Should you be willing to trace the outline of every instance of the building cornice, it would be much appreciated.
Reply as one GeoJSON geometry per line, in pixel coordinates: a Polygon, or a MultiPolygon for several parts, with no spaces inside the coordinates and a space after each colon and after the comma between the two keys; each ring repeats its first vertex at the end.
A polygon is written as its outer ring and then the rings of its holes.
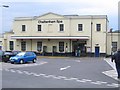
{"type": "Polygon", "coordinates": [[[89,38],[89,36],[11,36],[11,38],[16,39],[79,39],[88,40],[89,38]]]}
{"type": "MultiPolygon", "coordinates": [[[[62,15],[50,12],[39,16],[27,17],[17,17],[13,20],[15,21],[19,21],[32,20],[37,20],[37,19],[45,16],[46,15],[52,14],[58,16],[59,16],[63,19],[92,19],[90,18],[95,19],[107,19],[108,21],[107,16],[108,15],[62,15]]],[[[51,18],[52,18],[52,17],[51,16],[51,18]]],[[[57,19],[57,18],[56,17],[56,19],[57,19]]],[[[59,18],[58,17],[58,19],[59,19],[59,18]]]]}

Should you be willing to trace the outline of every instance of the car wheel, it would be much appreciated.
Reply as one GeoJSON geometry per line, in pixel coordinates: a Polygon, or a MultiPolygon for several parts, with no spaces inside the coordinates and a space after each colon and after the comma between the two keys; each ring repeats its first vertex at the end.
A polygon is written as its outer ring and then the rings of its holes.
{"type": "Polygon", "coordinates": [[[7,61],[3,61],[6,63],[7,63],[7,61]]]}
{"type": "Polygon", "coordinates": [[[36,59],[33,59],[33,63],[36,63],[36,59]]]}
{"type": "Polygon", "coordinates": [[[11,64],[14,64],[14,62],[11,62],[11,64]]]}
{"type": "Polygon", "coordinates": [[[22,64],[25,62],[22,60],[20,60],[19,63],[22,64]]]}

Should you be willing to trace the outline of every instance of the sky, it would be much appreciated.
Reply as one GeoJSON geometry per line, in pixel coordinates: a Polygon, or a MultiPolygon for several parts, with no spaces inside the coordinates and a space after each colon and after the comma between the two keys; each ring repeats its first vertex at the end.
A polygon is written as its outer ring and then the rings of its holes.
{"type": "Polygon", "coordinates": [[[119,0],[4,0],[4,2],[1,0],[0,1],[0,31],[1,31],[0,33],[4,33],[4,32],[12,30],[12,24],[15,17],[24,17],[39,16],[44,14],[50,12],[56,13],[62,15],[68,15],[72,14],[83,15],[106,15],[108,16],[109,24],[109,28],[113,28],[113,30],[118,30],[118,4],[119,0]],[[7,5],[10,7],[8,8],[2,7],[2,5],[7,5]]]}

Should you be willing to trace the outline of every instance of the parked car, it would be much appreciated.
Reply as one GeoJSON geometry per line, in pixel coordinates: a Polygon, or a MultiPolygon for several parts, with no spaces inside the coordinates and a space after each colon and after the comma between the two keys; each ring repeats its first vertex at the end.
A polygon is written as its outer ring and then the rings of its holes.
{"type": "Polygon", "coordinates": [[[12,52],[14,56],[21,52],[22,51],[12,51],[12,52]]]}
{"type": "Polygon", "coordinates": [[[18,54],[20,51],[15,51],[9,52],[5,51],[7,52],[3,52],[2,59],[3,62],[9,62],[10,57],[12,57],[18,54]]]}
{"type": "Polygon", "coordinates": [[[31,61],[34,63],[36,63],[37,57],[35,53],[33,52],[21,52],[19,53],[15,56],[10,58],[10,62],[13,64],[14,63],[20,63],[21,64],[31,61]]]}

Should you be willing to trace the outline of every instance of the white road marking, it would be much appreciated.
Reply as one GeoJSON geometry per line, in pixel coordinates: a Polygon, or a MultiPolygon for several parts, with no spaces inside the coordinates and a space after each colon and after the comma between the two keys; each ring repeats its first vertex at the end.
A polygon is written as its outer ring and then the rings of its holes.
{"type": "Polygon", "coordinates": [[[95,81],[102,84],[107,84],[107,82],[99,81],[95,81]]]}
{"type": "Polygon", "coordinates": [[[116,80],[118,80],[117,76],[117,72],[114,70],[111,70],[102,72],[104,74],[116,80]]]}
{"type": "Polygon", "coordinates": [[[22,66],[26,67],[33,66],[42,65],[46,63],[49,63],[47,62],[40,62],[40,63],[28,64],[24,64],[18,67],[22,67],[22,66]]]}
{"type": "Polygon", "coordinates": [[[75,60],[76,62],[80,62],[80,60],[75,60]]]}
{"type": "Polygon", "coordinates": [[[70,78],[64,78],[64,80],[73,80],[70,78]]]}
{"type": "Polygon", "coordinates": [[[98,82],[91,82],[91,84],[95,84],[100,85],[102,84],[98,82]]]}
{"type": "Polygon", "coordinates": [[[78,80],[78,78],[71,78],[71,80],[78,80]]]}
{"type": "Polygon", "coordinates": [[[45,76],[45,74],[40,74],[40,76],[45,76]]]}
{"type": "Polygon", "coordinates": [[[32,75],[39,77],[41,75],[39,74],[33,73],[35,74],[32,75]]]}
{"type": "Polygon", "coordinates": [[[26,73],[26,74],[30,75],[34,75],[36,73],[30,72],[26,73]]]}
{"type": "Polygon", "coordinates": [[[48,75],[43,77],[49,78],[50,77],[54,78],[54,75],[48,75]]]}
{"type": "Polygon", "coordinates": [[[111,58],[104,58],[104,59],[113,69],[114,70],[110,70],[102,72],[104,74],[116,80],[118,80],[117,76],[116,65],[115,67],[115,62],[111,62],[111,58]]]}
{"type": "Polygon", "coordinates": [[[68,67],[60,68],[61,71],[67,69],[71,67],[72,66],[66,66],[68,67]]]}
{"type": "MultiPolygon", "coordinates": [[[[46,78],[50,78],[52,76],[46,75],[48,76],[43,76],[46,78]]],[[[54,76],[53,75],[53,77],[54,77],[54,76]]]]}
{"type": "Polygon", "coordinates": [[[62,79],[56,76],[52,77],[55,79],[62,79]]]}
{"type": "Polygon", "coordinates": [[[86,79],[82,79],[82,80],[87,82],[91,82],[93,80],[86,79]]]}
{"type": "Polygon", "coordinates": [[[33,73],[26,72],[27,75],[31,75],[33,73]]]}
{"type": "Polygon", "coordinates": [[[62,79],[63,78],[67,78],[63,76],[57,76],[62,79]]]}
{"type": "Polygon", "coordinates": [[[47,78],[52,77],[50,78],[57,79],[62,79],[68,81],[74,81],[82,83],[88,83],[98,85],[104,85],[110,87],[119,87],[119,84],[113,83],[109,84],[106,82],[101,81],[97,81],[93,82],[92,80],[87,79],[83,79],[79,80],[79,79],[74,77],[68,78],[64,76],[60,76],[50,75],[42,74],[44,73],[39,74],[31,72],[25,71],[16,70],[12,69],[4,69],[5,71],[9,71],[13,73],[16,72],[20,74],[22,74],[31,75],[37,77],[41,76],[47,78]]]}
{"type": "Polygon", "coordinates": [[[41,62],[41,66],[43,64],[49,63],[47,62],[41,62]]]}
{"type": "Polygon", "coordinates": [[[4,69],[5,71],[9,71],[9,69],[4,69]]]}
{"type": "Polygon", "coordinates": [[[17,72],[15,70],[11,69],[9,70],[12,72],[17,72]]]}
{"type": "Polygon", "coordinates": [[[25,73],[29,73],[27,71],[23,71],[25,73]]]}
{"type": "Polygon", "coordinates": [[[107,84],[107,86],[115,87],[119,87],[119,84],[113,83],[111,84],[107,84]]]}
{"type": "Polygon", "coordinates": [[[20,74],[24,73],[23,72],[19,70],[15,70],[20,74]]]}
{"type": "MultiPolygon", "coordinates": [[[[75,80],[78,82],[85,83],[87,81],[79,80],[75,80]]],[[[91,79],[91,81],[92,81],[92,80],[91,79]]]]}
{"type": "Polygon", "coordinates": [[[32,73],[27,72],[29,71],[24,71],[22,72],[28,75],[34,74],[32,73]]]}
{"type": "Polygon", "coordinates": [[[21,64],[13,64],[7,63],[3,63],[2,66],[4,69],[7,68],[15,68],[28,67],[41,65],[48,63],[49,62],[42,61],[37,63],[33,63],[21,64]]]}
{"type": "Polygon", "coordinates": [[[115,70],[116,70],[115,62],[111,62],[111,58],[106,59],[108,58],[104,58],[105,61],[115,70]]]}

